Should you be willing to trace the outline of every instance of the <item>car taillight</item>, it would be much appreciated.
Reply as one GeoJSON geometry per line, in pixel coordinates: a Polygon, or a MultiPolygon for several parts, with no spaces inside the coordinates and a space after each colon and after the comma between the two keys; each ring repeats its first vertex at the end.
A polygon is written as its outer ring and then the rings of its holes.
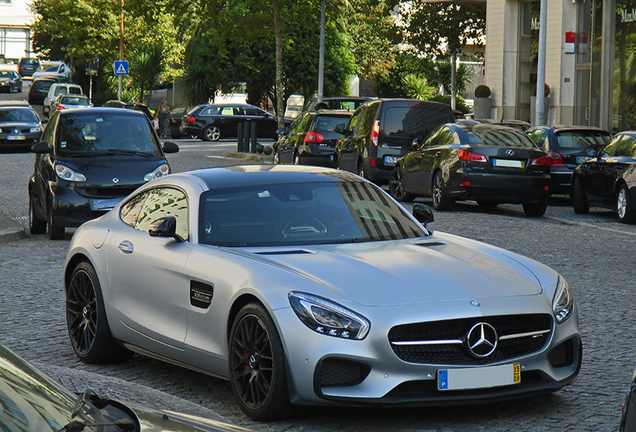
{"type": "Polygon", "coordinates": [[[458,156],[459,160],[463,161],[478,162],[487,162],[487,160],[486,156],[468,151],[464,150],[459,150],[458,152],[458,156]]]}
{"type": "Polygon", "coordinates": [[[56,109],[58,111],[63,110],[64,108],[64,106],[60,104],[59,103],[56,109]]]}
{"type": "Polygon", "coordinates": [[[378,145],[378,141],[380,128],[380,122],[379,120],[375,120],[372,130],[371,135],[371,139],[375,147],[378,145]]]}
{"type": "Polygon", "coordinates": [[[549,156],[546,156],[531,160],[531,165],[538,166],[551,166],[552,164],[552,158],[549,156]]]}
{"type": "Polygon", "coordinates": [[[320,143],[324,141],[324,135],[314,132],[308,132],[305,137],[304,139],[304,143],[320,143]]]}
{"type": "Polygon", "coordinates": [[[187,116],[189,117],[185,117],[185,122],[188,123],[194,123],[195,121],[195,117],[187,116]]]}
{"type": "Polygon", "coordinates": [[[555,152],[549,152],[549,156],[551,160],[551,166],[565,166],[565,164],[560,154],[555,152]]]}

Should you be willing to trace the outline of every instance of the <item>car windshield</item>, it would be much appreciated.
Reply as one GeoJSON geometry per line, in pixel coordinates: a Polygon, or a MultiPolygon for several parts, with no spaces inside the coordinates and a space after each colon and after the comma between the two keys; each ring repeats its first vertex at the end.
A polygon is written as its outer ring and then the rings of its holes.
{"type": "Polygon", "coordinates": [[[32,109],[28,108],[12,108],[10,109],[0,109],[0,122],[29,122],[38,123],[39,119],[36,113],[32,109]]]}
{"type": "Polygon", "coordinates": [[[60,66],[59,64],[55,64],[53,65],[45,65],[42,67],[43,71],[48,72],[53,72],[58,70],[60,66]]]}
{"type": "Polygon", "coordinates": [[[12,76],[11,75],[9,71],[0,71],[0,78],[4,78],[12,76]]]}
{"type": "Polygon", "coordinates": [[[159,155],[160,151],[149,122],[145,117],[138,115],[127,115],[123,113],[76,113],[64,116],[60,116],[58,125],[56,145],[57,154],[61,156],[89,156],[96,153],[111,152],[138,152],[159,155]]]}
{"type": "Polygon", "coordinates": [[[87,106],[89,105],[88,99],[86,98],[67,96],[66,96],[61,99],[61,103],[64,104],[74,105],[87,106]]]}
{"type": "Polygon", "coordinates": [[[556,135],[559,147],[563,148],[578,149],[595,148],[597,149],[607,144],[610,138],[609,134],[597,131],[569,131],[565,132],[560,132],[556,135]]]}
{"type": "Polygon", "coordinates": [[[202,195],[200,205],[200,243],[222,246],[279,246],[309,244],[330,244],[426,237],[427,232],[407,215],[403,207],[395,204],[382,190],[366,182],[343,182],[338,182],[265,185],[212,190],[202,195]]]}
{"type": "Polygon", "coordinates": [[[514,128],[500,126],[482,125],[473,125],[471,132],[466,133],[470,144],[474,144],[478,145],[504,147],[515,147],[536,148],[533,141],[524,133],[514,128]]]}
{"type": "Polygon", "coordinates": [[[322,116],[318,116],[315,122],[315,130],[321,132],[331,132],[335,131],[335,127],[339,124],[347,123],[348,116],[322,116]]]}

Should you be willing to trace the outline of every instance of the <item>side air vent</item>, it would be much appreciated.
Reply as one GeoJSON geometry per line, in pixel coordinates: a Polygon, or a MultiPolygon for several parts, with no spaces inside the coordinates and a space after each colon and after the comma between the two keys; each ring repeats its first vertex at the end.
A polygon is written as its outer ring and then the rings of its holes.
{"type": "Polygon", "coordinates": [[[191,305],[198,308],[207,309],[211,304],[213,296],[214,290],[214,285],[206,284],[202,282],[192,280],[190,283],[191,305]]]}
{"type": "Polygon", "coordinates": [[[429,242],[417,243],[414,245],[419,246],[426,247],[441,246],[445,246],[446,244],[442,242],[436,241],[431,241],[429,242]]]}

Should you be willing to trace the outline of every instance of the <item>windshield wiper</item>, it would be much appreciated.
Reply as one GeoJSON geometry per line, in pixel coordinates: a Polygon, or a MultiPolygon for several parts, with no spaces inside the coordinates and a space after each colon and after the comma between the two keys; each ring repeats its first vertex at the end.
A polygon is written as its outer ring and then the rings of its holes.
{"type": "Polygon", "coordinates": [[[108,149],[107,151],[110,153],[114,154],[131,155],[140,155],[146,157],[150,157],[154,156],[154,154],[146,152],[138,151],[134,150],[118,149],[108,149]]]}

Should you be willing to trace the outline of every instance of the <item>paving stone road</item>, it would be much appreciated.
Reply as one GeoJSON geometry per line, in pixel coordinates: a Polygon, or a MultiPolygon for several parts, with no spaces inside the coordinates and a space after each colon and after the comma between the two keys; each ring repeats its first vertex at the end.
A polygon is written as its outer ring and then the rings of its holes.
{"type": "MultiPolygon", "coordinates": [[[[584,362],[578,381],[573,385],[551,395],[487,405],[435,408],[388,409],[382,408],[319,408],[303,409],[290,419],[266,424],[252,422],[239,411],[226,382],[140,356],[122,364],[96,366],[81,364],[73,354],[65,329],[62,270],[71,229],[63,241],[51,241],[45,236],[31,236],[0,244],[0,342],[78,391],[89,386],[107,396],[134,399],[164,407],[175,407],[194,414],[217,414],[231,422],[263,431],[617,431],[624,394],[636,360],[635,340],[634,291],[636,227],[619,224],[611,212],[595,209],[588,215],[575,215],[566,199],[554,199],[544,218],[535,219],[524,217],[520,206],[504,206],[487,212],[472,204],[460,204],[451,212],[437,212],[432,228],[480,240],[512,250],[538,260],[556,269],[570,282],[578,302],[584,347],[584,362]],[[179,399],[157,398],[157,390],[179,399]]],[[[28,154],[0,154],[0,211],[26,226],[27,204],[26,184],[33,168],[33,156],[28,154]]],[[[181,140],[182,152],[168,156],[174,171],[244,162],[221,157],[234,147],[228,141],[215,144],[181,140]]]]}

